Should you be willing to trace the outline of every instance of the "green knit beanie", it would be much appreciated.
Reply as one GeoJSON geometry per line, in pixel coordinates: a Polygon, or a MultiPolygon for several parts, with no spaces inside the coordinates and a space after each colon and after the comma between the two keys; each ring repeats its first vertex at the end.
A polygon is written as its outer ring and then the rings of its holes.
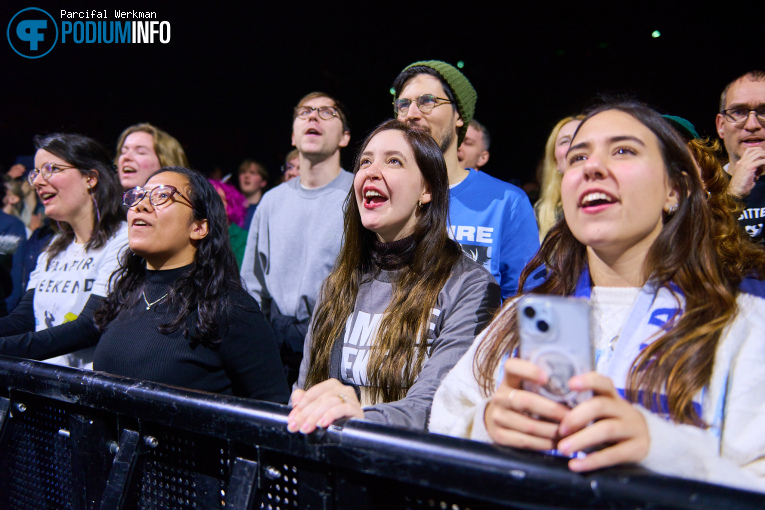
{"type": "Polygon", "coordinates": [[[469,123],[473,119],[477,97],[477,93],[469,81],[457,68],[443,61],[432,60],[430,61],[420,61],[409,65],[403,70],[418,66],[422,66],[430,68],[436,71],[451,88],[457,104],[457,109],[464,123],[458,132],[458,146],[462,143],[467,131],[469,123]]]}

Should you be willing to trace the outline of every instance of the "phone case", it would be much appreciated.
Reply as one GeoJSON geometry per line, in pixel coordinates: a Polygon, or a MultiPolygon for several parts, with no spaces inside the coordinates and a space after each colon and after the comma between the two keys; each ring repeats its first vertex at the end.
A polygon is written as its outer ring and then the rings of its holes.
{"type": "Polygon", "coordinates": [[[593,353],[591,329],[591,309],[589,301],[581,299],[556,296],[528,295],[519,299],[517,306],[520,341],[520,357],[530,361],[542,369],[549,377],[548,384],[541,386],[523,381],[523,389],[535,392],[572,408],[592,396],[592,391],[580,392],[571,391],[568,386],[568,380],[573,376],[593,370],[593,353]]]}

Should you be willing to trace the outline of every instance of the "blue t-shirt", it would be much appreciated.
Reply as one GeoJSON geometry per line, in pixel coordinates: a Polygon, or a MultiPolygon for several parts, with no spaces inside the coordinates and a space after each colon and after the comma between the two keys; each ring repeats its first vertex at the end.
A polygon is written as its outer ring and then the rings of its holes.
{"type": "Polygon", "coordinates": [[[520,272],[539,248],[538,229],[533,209],[525,193],[515,186],[470,168],[468,176],[450,191],[450,236],[462,245],[463,251],[490,271],[500,285],[503,299],[516,294],[520,272]]]}

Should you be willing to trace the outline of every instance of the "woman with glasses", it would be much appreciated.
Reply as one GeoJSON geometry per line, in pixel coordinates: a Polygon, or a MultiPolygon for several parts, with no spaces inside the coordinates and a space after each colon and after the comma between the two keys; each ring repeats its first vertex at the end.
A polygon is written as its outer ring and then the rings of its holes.
{"type": "Polygon", "coordinates": [[[394,120],[381,124],[365,141],[356,162],[354,184],[346,200],[344,242],[334,268],[323,284],[304,347],[304,356],[292,401],[293,407],[288,419],[288,430],[308,433],[346,416],[421,429],[425,429],[432,398],[442,377],[464,353],[501,303],[499,286],[487,271],[462,253],[460,246],[448,237],[446,227],[449,191],[444,157],[435,141],[427,134],[394,120]]]}
{"type": "Polygon", "coordinates": [[[192,389],[242,396],[283,403],[287,401],[289,392],[273,333],[254,299],[243,289],[228,237],[228,222],[224,206],[216,190],[202,174],[179,167],[162,169],[152,175],[144,186],[125,191],[123,200],[128,209],[130,251],[125,254],[113,279],[111,292],[95,315],[95,323],[103,333],[96,348],[94,366],[95,370],[192,389]]]}
{"type": "Polygon", "coordinates": [[[88,317],[108,292],[109,277],[118,266],[118,256],[127,244],[127,229],[119,199],[120,185],[106,150],[95,140],[76,134],[53,134],[35,137],[35,169],[30,172],[28,178],[44,205],[46,215],[57,223],[60,231],[38,258],[37,265],[30,278],[26,293],[12,314],[0,320],[0,354],[41,359],[57,356],[47,361],[78,367],[92,368],[93,349],[74,352],[61,341],[61,336],[77,336],[83,339],[83,347],[92,344],[98,334],[88,317]]]}
{"type": "Polygon", "coordinates": [[[549,375],[533,362],[511,355],[519,344],[516,303],[509,303],[448,376],[435,396],[429,430],[531,450],[556,450],[569,457],[568,468],[580,472],[633,462],[660,473],[747,488],[765,489],[765,441],[761,432],[765,418],[764,357],[765,301],[761,293],[744,292],[722,267],[713,236],[717,229],[707,203],[707,195],[688,149],[669,123],[653,110],[634,102],[601,105],[588,113],[573,137],[561,186],[564,220],[553,227],[538,253],[521,274],[521,289],[526,278],[544,265],[548,276],[530,293],[576,296],[592,303],[594,371],[569,378],[566,386],[573,392],[591,391],[594,396],[571,408],[528,390],[527,384],[546,386],[549,375]]]}

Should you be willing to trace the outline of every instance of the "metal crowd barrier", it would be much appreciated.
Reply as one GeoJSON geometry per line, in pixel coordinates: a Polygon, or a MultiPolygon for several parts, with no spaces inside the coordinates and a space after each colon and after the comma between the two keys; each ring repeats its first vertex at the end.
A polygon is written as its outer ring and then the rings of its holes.
{"type": "Polygon", "coordinates": [[[586,475],[571,473],[561,459],[457,439],[353,421],[306,436],[286,432],[287,407],[238,398],[177,389],[130,379],[0,356],[0,509],[298,509],[423,509],[456,510],[495,508],[526,509],[573,508],[742,508],[765,507],[765,495],[656,475],[637,468],[609,469],[586,475]]]}

